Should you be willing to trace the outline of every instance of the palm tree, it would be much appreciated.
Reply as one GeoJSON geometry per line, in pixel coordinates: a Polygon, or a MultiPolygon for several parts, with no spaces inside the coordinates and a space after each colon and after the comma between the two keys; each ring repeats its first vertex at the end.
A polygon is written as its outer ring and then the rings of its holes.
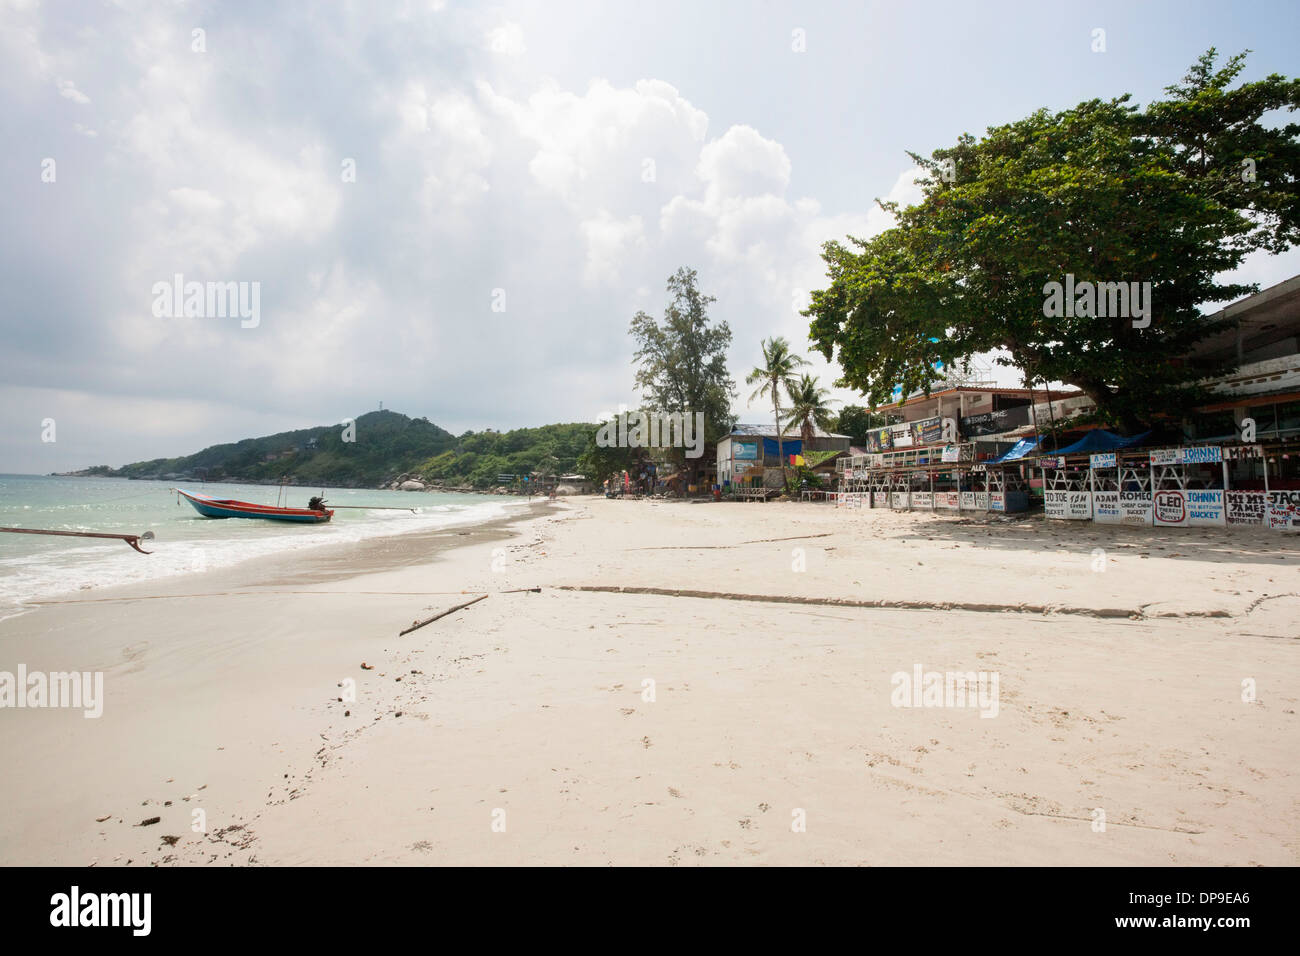
{"type": "Polygon", "coordinates": [[[750,397],[749,402],[769,393],[773,403],[777,433],[778,453],[782,466],[783,486],[787,479],[783,449],[780,395],[782,387],[789,393],[797,387],[795,381],[795,369],[808,364],[806,360],[790,351],[789,342],[783,337],[774,337],[761,343],[763,354],[763,364],[754,368],[746,377],[746,384],[762,383],[750,397]]]}
{"type": "Polygon", "coordinates": [[[797,423],[800,429],[803,447],[806,453],[812,440],[815,426],[829,431],[833,423],[826,390],[819,387],[818,379],[805,373],[797,384],[787,390],[792,407],[787,419],[787,425],[793,425],[797,423]]]}

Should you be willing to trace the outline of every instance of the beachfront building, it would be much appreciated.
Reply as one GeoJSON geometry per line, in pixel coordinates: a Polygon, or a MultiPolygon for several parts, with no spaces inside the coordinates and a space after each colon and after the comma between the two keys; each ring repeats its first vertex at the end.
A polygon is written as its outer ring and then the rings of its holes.
{"type": "Polygon", "coordinates": [[[1207,319],[1233,319],[1234,327],[1203,340],[1183,362],[1228,364],[1233,370],[1202,381],[1221,398],[1198,408],[1185,422],[1169,421],[1161,433],[1122,437],[1092,426],[1069,429],[1069,420],[1094,408],[1088,397],[1077,390],[1011,389],[971,384],[913,396],[879,410],[903,422],[869,433],[867,449],[841,462],[838,505],[864,507],[1014,511],[1040,500],[1047,518],[1170,526],[1253,524],[1288,529],[1300,529],[1300,275],[1230,305],[1207,319]],[[1059,444],[1043,447],[1041,436],[1051,430],[1062,436],[1059,444]]]}
{"type": "Polygon", "coordinates": [[[737,424],[717,445],[717,482],[725,489],[780,489],[783,485],[783,471],[780,451],[786,455],[785,465],[789,466],[790,456],[822,452],[849,452],[851,437],[814,428],[808,447],[804,447],[801,431],[798,427],[787,428],[781,437],[781,446],[778,450],[777,432],[774,425],[737,424]]]}

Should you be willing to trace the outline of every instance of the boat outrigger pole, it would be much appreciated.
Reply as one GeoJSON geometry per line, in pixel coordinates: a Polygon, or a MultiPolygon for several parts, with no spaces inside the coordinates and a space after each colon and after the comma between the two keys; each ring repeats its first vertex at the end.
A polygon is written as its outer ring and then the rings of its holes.
{"type": "Polygon", "coordinates": [[[394,506],[357,506],[333,505],[334,509],[374,510],[396,510],[409,511],[413,514],[417,513],[415,508],[406,508],[394,506]]]}
{"type": "Polygon", "coordinates": [[[147,531],[140,535],[52,530],[14,528],[2,527],[0,532],[13,533],[22,533],[40,535],[90,537],[91,538],[118,539],[125,541],[128,545],[141,554],[151,554],[152,552],[145,551],[139,546],[139,542],[153,540],[155,536],[152,531],[147,531]]]}

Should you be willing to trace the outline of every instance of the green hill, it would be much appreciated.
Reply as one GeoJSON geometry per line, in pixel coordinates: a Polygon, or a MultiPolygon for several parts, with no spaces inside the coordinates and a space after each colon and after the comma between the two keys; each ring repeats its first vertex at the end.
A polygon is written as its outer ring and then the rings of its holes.
{"type": "Polygon", "coordinates": [[[212,446],[192,455],[132,463],[115,470],[100,466],[77,473],[142,479],[277,482],[286,477],[291,484],[343,487],[375,487],[405,473],[446,485],[487,487],[497,483],[498,475],[559,474],[579,471],[578,460],[592,440],[597,425],[577,423],[454,435],[423,418],[415,419],[392,411],[368,412],[355,420],[355,441],[345,443],[342,425],[321,426],[212,446]]]}
{"type": "Polygon", "coordinates": [[[423,418],[415,419],[388,410],[365,413],[356,419],[353,442],[344,441],[344,428],[337,424],[310,428],[212,446],[189,456],[132,463],[112,471],[111,475],[132,478],[175,478],[277,482],[286,475],[295,485],[374,486],[414,467],[456,444],[456,436],[423,418]]]}
{"type": "Polygon", "coordinates": [[[562,474],[578,471],[578,460],[593,437],[598,426],[592,424],[572,423],[517,429],[506,432],[486,431],[461,435],[452,447],[432,456],[411,470],[421,475],[425,480],[482,487],[496,483],[497,476],[503,474],[526,475],[531,473],[562,474]]]}

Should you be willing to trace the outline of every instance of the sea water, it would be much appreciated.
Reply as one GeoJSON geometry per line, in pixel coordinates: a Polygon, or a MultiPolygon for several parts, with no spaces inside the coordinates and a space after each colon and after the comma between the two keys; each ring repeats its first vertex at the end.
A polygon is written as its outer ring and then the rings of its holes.
{"type": "MultiPolygon", "coordinates": [[[[503,516],[526,500],[519,497],[325,488],[326,506],[351,505],[414,508],[417,512],[340,509],[328,524],[302,524],[253,519],[205,519],[175,493],[170,482],[117,479],[0,475],[0,527],[138,534],[151,530],[156,538],[140,545],[152,554],[139,554],[122,541],[0,533],[0,619],[22,613],[30,602],[87,590],[181,575],[196,575],[258,556],[457,525],[475,524],[503,516]]],[[[218,498],[231,498],[261,504],[305,508],[309,497],[321,493],[320,487],[284,487],[222,483],[190,483],[180,487],[218,498]]]]}

